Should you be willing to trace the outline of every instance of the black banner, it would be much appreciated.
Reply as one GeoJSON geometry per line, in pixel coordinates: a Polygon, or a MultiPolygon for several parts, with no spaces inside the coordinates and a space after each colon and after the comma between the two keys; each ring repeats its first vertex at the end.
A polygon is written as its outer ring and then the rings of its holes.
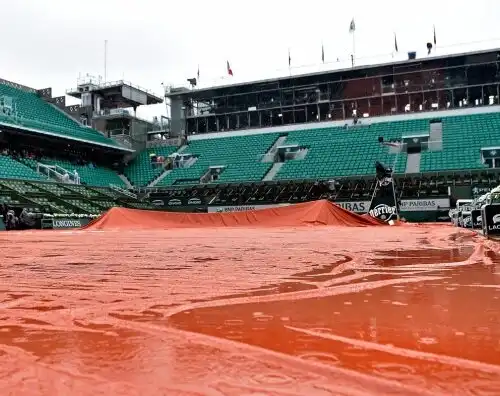
{"type": "Polygon", "coordinates": [[[477,229],[481,229],[482,227],[482,219],[481,210],[477,209],[475,209],[471,211],[471,214],[472,228],[477,229]]]}
{"type": "Polygon", "coordinates": [[[495,204],[491,205],[484,205],[481,210],[482,214],[482,225],[483,233],[488,236],[491,235],[500,235],[500,204],[495,204]]]}
{"type": "Polygon", "coordinates": [[[398,204],[395,200],[394,193],[394,186],[392,177],[384,177],[377,180],[377,188],[376,193],[372,199],[368,213],[373,217],[387,222],[391,220],[396,220],[399,211],[398,204]]]}

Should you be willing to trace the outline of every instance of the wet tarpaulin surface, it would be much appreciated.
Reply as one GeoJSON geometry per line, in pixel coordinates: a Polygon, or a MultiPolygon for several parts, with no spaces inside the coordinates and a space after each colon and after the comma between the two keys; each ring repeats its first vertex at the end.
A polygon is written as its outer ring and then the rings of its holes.
{"type": "Polygon", "coordinates": [[[199,227],[144,230],[111,227],[107,230],[13,232],[0,234],[0,388],[3,394],[28,395],[455,395],[500,395],[500,265],[497,257],[498,246],[470,232],[447,226],[292,226],[277,226],[199,227]]]}
{"type": "Polygon", "coordinates": [[[214,227],[280,227],[322,225],[331,225],[347,227],[355,227],[379,225],[384,224],[370,216],[360,216],[326,200],[320,200],[299,204],[251,211],[216,213],[184,213],[149,211],[120,208],[113,208],[105,214],[88,225],[87,229],[98,230],[129,229],[162,229],[185,228],[214,227]]]}

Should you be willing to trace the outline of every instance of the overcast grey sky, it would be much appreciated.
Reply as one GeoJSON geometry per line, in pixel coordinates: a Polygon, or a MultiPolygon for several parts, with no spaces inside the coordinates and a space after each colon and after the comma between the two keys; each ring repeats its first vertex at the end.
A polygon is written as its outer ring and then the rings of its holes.
{"type": "MultiPolygon", "coordinates": [[[[66,88],[75,87],[78,74],[104,75],[104,40],[108,40],[107,80],[127,80],[161,94],[161,83],[178,85],[185,84],[186,78],[195,77],[199,63],[201,86],[250,80],[288,74],[288,49],[290,48],[293,74],[336,68],[348,61],[352,48],[352,37],[349,33],[350,20],[354,17],[356,25],[355,40],[357,64],[390,62],[394,46],[394,31],[397,35],[399,51],[393,59],[404,59],[408,50],[416,50],[418,56],[426,56],[425,42],[432,41],[433,25],[436,25],[437,45],[435,54],[500,47],[500,0],[422,0],[417,2],[389,0],[374,1],[354,0],[346,2],[330,0],[289,1],[281,0],[256,0],[248,1],[226,0],[157,1],[89,0],[74,2],[66,0],[0,0],[2,45],[0,54],[0,77],[37,88],[52,87],[55,95],[63,94],[66,88]],[[230,80],[226,75],[226,59],[230,63],[235,76],[230,80]],[[325,50],[325,65],[320,65],[322,42],[325,50]]],[[[137,111],[139,115],[148,117],[165,113],[162,105],[137,111]]]]}

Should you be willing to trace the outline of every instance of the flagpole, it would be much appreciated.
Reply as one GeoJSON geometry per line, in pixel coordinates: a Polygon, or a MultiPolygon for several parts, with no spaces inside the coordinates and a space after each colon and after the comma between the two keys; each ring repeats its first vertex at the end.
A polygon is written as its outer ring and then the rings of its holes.
{"type": "Polygon", "coordinates": [[[291,78],[291,59],[290,48],[288,48],[288,60],[289,68],[288,66],[289,71],[289,75],[291,78]]]}
{"type": "Polygon", "coordinates": [[[349,28],[349,33],[352,34],[352,48],[351,59],[352,67],[354,67],[355,63],[355,29],[356,31],[355,20],[353,16],[349,28]]]}
{"type": "Polygon", "coordinates": [[[106,84],[107,80],[107,46],[108,42],[106,39],[104,42],[104,81],[106,84]]]}
{"type": "Polygon", "coordinates": [[[353,55],[352,62],[352,67],[354,67],[355,63],[355,30],[353,30],[352,35],[352,46],[353,50],[352,51],[353,55]]]}

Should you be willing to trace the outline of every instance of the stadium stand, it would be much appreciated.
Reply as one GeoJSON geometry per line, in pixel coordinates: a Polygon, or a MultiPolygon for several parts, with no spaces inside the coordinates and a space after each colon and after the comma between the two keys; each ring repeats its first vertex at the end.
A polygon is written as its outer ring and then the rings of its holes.
{"type": "Polygon", "coordinates": [[[454,170],[466,170],[483,169],[487,167],[481,162],[480,153],[481,148],[491,146],[498,146],[500,143],[500,112],[492,112],[492,113],[468,115],[443,118],[443,150],[439,152],[422,152],[421,169],[422,172],[431,171],[454,170]]]}
{"type": "Polygon", "coordinates": [[[13,105],[13,112],[10,114],[5,112],[0,112],[0,123],[39,130],[57,136],[106,145],[114,147],[119,147],[118,143],[106,137],[98,131],[93,129],[82,126],[64,113],[45,101],[38,97],[36,93],[27,92],[23,90],[4,84],[0,84],[0,97],[7,97],[12,99],[13,105]]]}
{"type": "Polygon", "coordinates": [[[0,178],[26,179],[31,180],[41,180],[44,178],[38,174],[32,169],[22,163],[3,153],[0,156],[0,178]]]}
{"type": "MultiPolygon", "coordinates": [[[[373,124],[368,127],[351,128],[347,129],[340,127],[294,131],[289,133],[287,141],[296,142],[309,148],[307,155],[303,160],[294,160],[285,162],[274,179],[307,179],[368,175],[373,173],[373,165],[377,160],[392,165],[395,161],[396,155],[388,153],[387,148],[376,144],[377,137],[383,135],[387,138],[392,139],[401,138],[402,134],[408,131],[422,131],[425,127],[425,122],[411,122],[401,122],[373,124]]],[[[405,171],[406,157],[402,154],[398,160],[396,170],[397,174],[405,171]]]]}
{"type": "Polygon", "coordinates": [[[77,185],[29,180],[0,179],[0,203],[4,203],[15,206],[24,206],[36,208],[45,213],[59,213],[66,214],[70,213],[83,214],[99,214],[114,206],[121,206],[133,208],[152,208],[146,203],[108,188],[94,188],[81,185],[77,185]]]}
{"type": "Polygon", "coordinates": [[[42,159],[41,162],[48,165],[57,165],[70,171],[77,171],[82,181],[89,186],[102,186],[106,187],[112,184],[125,188],[127,187],[123,180],[119,176],[116,172],[110,169],[94,165],[95,164],[81,165],[65,160],[49,159],[42,159]]]}
{"type": "Polygon", "coordinates": [[[178,149],[174,146],[166,146],[162,147],[151,148],[144,150],[137,155],[125,169],[125,174],[134,186],[146,186],[163,172],[163,168],[151,164],[150,156],[153,154],[160,156],[167,157],[172,154],[178,149]]]}
{"type": "MultiPolygon", "coordinates": [[[[368,175],[373,174],[373,163],[378,160],[391,165],[396,163],[396,173],[404,173],[406,165],[406,153],[400,153],[396,161],[396,154],[390,154],[387,148],[377,144],[377,138],[382,135],[389,140],[397,140],[404,136],[429,131],[429,119],[411,119],[403,121],[376,123],[366,126],[346,128],[342,126],[312,129],[308,128],[287,132],[236,136],[198,139],[190,142],[188,148],[183,152],[193,154],[198,160],[190,167],[173,169],[156,185],[159,187],[180,184],[197,184],[199,180],[207,171],[209,166],[226,166],[216,183],[252,181],[261,181],[274,163],[262,162],[262,158],[280,137],[286,137],[282,145],[293,144],[308,151],[303,159],[286,160],[275,176],[273,180],[314,179],[368,175]]],[[[153,176],[157,177],[160,171],[151,169],[149,158],[151,149],[140,154],[126,173],[136,186],[145,185],[144,180],[150,181],[153,176]],[[134,176],[138,169],[149,172],[146,177],[141,178],[134,176]]],[[[164,155],[170,154],[174,151],[169,149],[164,155]]]]}
{"type": "MultiPolygon", "coordinates": [[[[498,87],[481,88],[480,98],[471,89],[463,99],[461,82],[450,97],[443,95],[443,89],[436,86],[434,80],[456,75],[454,70],[445,68],[442,74],[434,74],[422,83],[420,74],[384,78],[385,68],[374,79],[356,78],[348,81],[341,74],[338,81],[345,81],[345,92],[336,92],[336,82],[313,82],[306,96],[298,80],[288,82],[271,95],[274,99],[267,104],[267,95],[249,95],[237,100],[238,88],[219,91],[180,90],[177,98],[170,91],[171,99],[186,112],[165,130],[149,129],[151,125],[139,122],[136,116],[120,110],[128,106],[135,109],[144,104],[123,96],[124,83],[115,85],[82,82],[68,94],[82,100],[83,109],[71,110],[39,91],[7,83],[0,83],[0,150],[0,200],[18,205],[36,205],[58,213],[66,212],[96,214],[116,205],[141,208],[149,205],[133,196],[151,193],[152,189],[179,191],[199,186],[193,201],[235,204],[258,202],[295,202],[326,197],[336,200],[368,200],[373,186],[374,163],[378,161],[393,169],[397,176],[400,198],[448,195],[448,186],[463,183],[488,184],[497,179],[495,168],[500,164],[500,119],[498,87]],[[74,180],[62,185],[60,175],[76,172],[83,185],[74,180]],[[85,127],[67,115],[65,111],[99,128],[102,132],[85,127]],[[417,84],[423,84],[429,92],[420,105],[422,87],[410,95],[417,84]],[[125,147],[105,136],[122,136],[125,147]],[[97,99],[102,99],[103,107],[94,108],[97,99]],[[288,103],[289,90],[295,91],[288,103]],[[211,100],[218,95],[227,99],[211,100]],[[332,189],[332,181],[341,183],[332,189]],[[153,135],[162,139],[151,141],[153,135]],[[486,159],[486,150],[492,154],[486,159]]],[[[145,93],[149,103],[159,101],[145,93]]],[[[181,195],[182,207],[188,196],[181,195]]]]}
{"type": "MultiPolygon", "coordinates": [[[[193,154],[197,159],[190,167],[167,170],[167,175],[158,182],[157,187],[176,185],[197,184],[210,166],[225,166],[216,183],[261,181],[274,163],[262,162],[262,158],[278,138],[287,136],[280,145],[295,145],[307,151],[303,158],[286,160],[277,172],[272,180],[317,179],[360,176],[373,174],[374,161],[380,161],[390,166],[395,165],[395,172],[400,174],[405,173],[407,158],[406,152],[391,154],[388,148],[377,143],[378,136],[382,136],[388,141],[400,142],[403,137],[422,134],[429,134],[430,122],[437,119],[429,114],[429,118],[409,119],[387,122],[374,122],[369,125],[346,128],[342,126],[319,128],[309,128],[275,133],[219,137],[207,136],[191,141],[183,153],[193,154]]],[[[500,113],[496,111],[491,113],[448,116],[439,119],[442,123],[442,149],[435,151],[421,150],[420,172],[475,170],[485,169],[480,153],[481,148],[498,145],[500,141],[500,113]]],[[[126,172],[135,186],[143,186],[161,173],[161,169],[152,169],[149,159],[151,149],[138,155],[126,172]]],[[[163,150],[164,155],[170,154],[176,150],[170,147],[163,150]]]]}
{"type": "Polygon", "coordinates": [[[197,140],[190,142],[188,148],[183,151],[193,155],[198,158],[191,167],[185,168],[178,168],[171,170],[169,174],[160,181],[156,186],[166,186],[174,184],[178,182],[186,181],[196,185],[199,180],[207,171],[209,166],[225,166],[224,170],[221,174],[218,182],[260,181],[273,164],[261,162],[262,155],[266,153],[276,140],[279,134],[261,134],[259,135],[244,135],[213,139],[209,139],[197,140]]]}

